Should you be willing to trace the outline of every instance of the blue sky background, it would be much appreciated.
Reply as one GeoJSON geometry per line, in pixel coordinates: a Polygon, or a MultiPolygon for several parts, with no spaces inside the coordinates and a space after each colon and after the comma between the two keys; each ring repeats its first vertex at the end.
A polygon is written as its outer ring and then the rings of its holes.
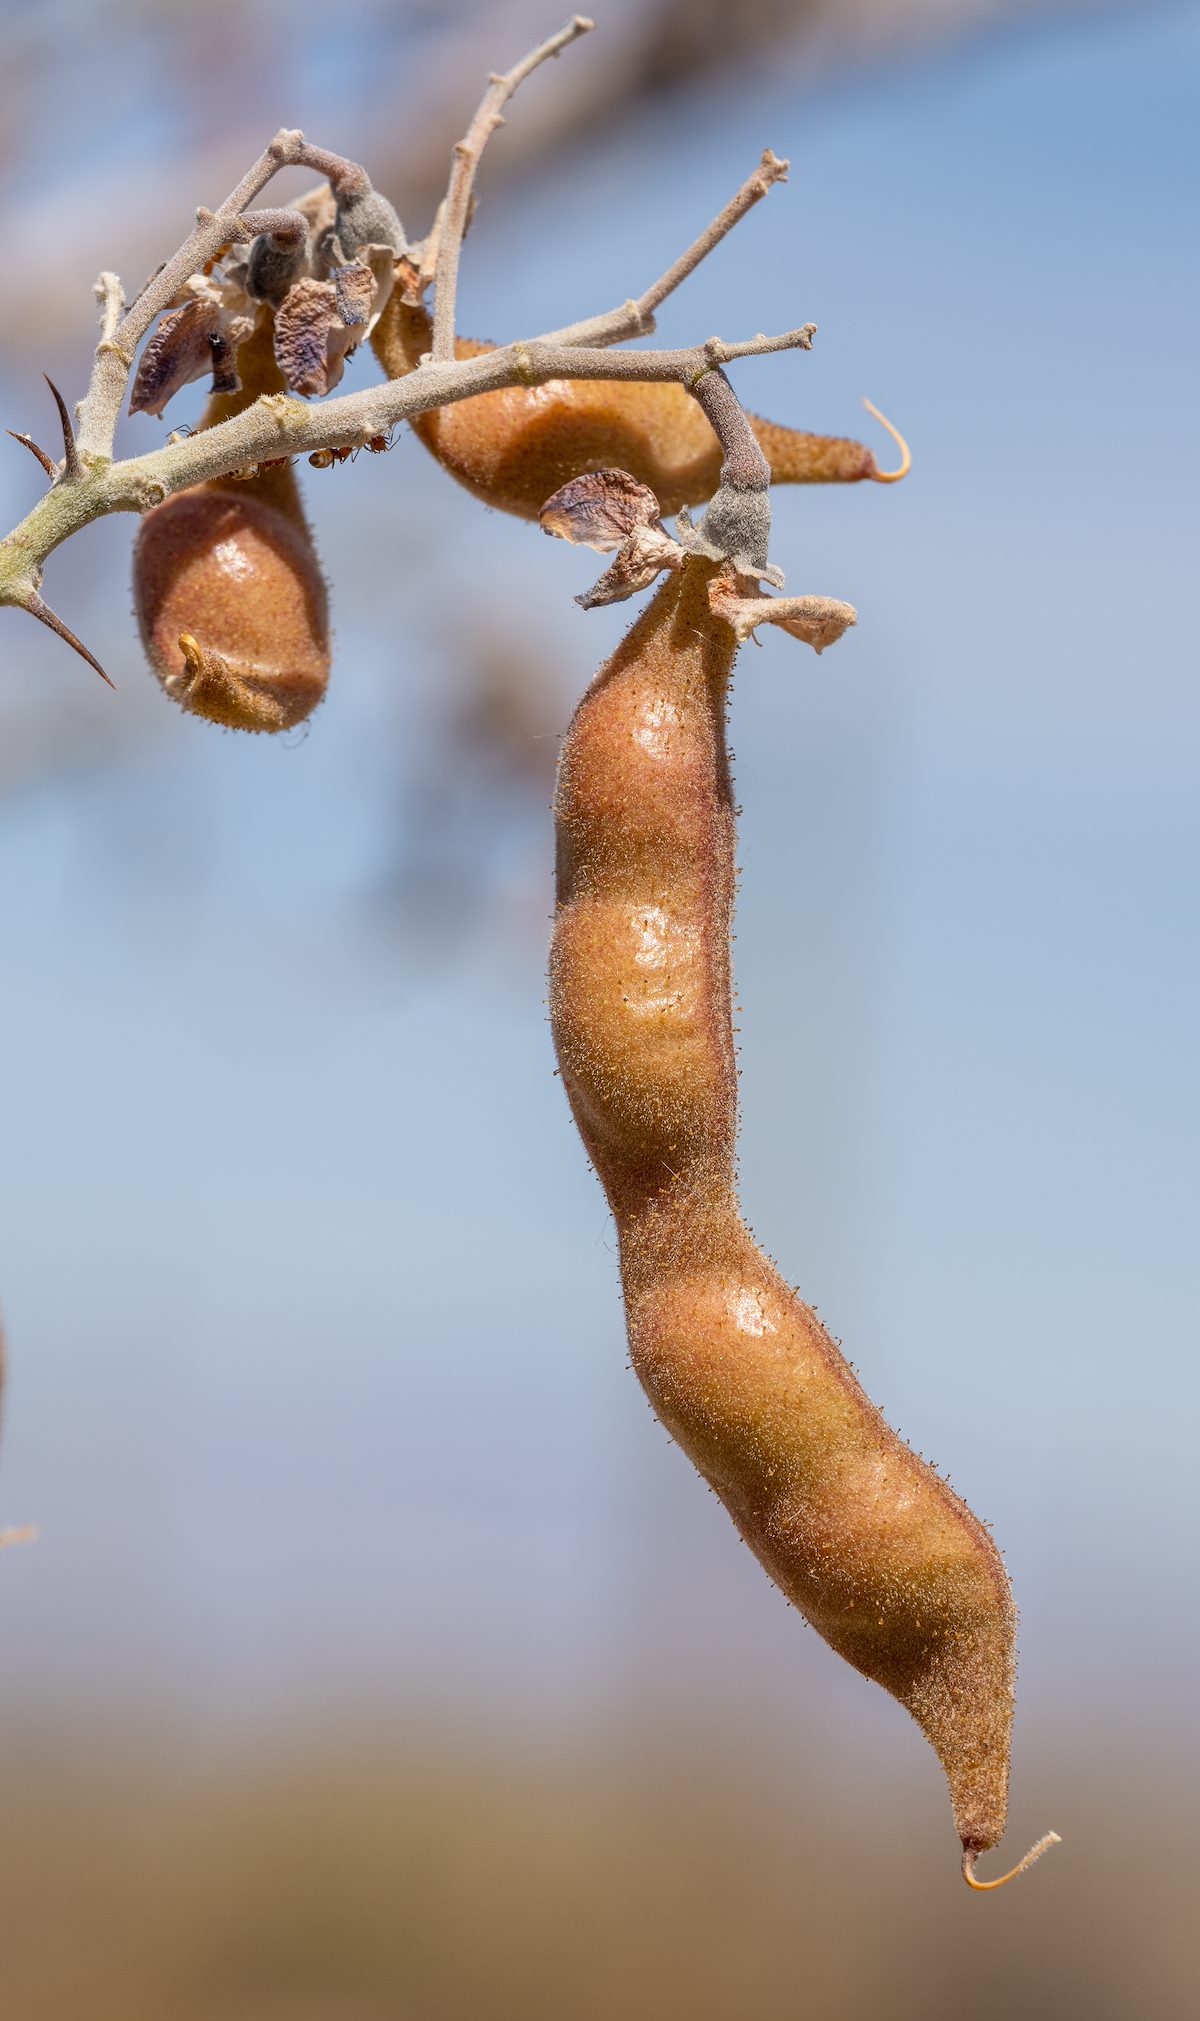
{"type": "MultiPolygon", "coordinates": [[[[745,402],[798,425],[873,436],[863,393],[895,417],[915,447],[908,484],[778,494],[774,551],[792,587],[852,598],[860,627],[820,662],[778,637],[743,655],[732,708],[743,869],[737,925],[745,1208],[760,1239],[843,1339],[872,1396],[996,1528],[1023,1611],[1013,1839],[1099,1827],[1084,1795],[1054,1803],[1061,1764],[1157,1752],[1194,1778],[1197,1080],[1195,512],[1196,140],[1200,12],[1182,5],[1041,27],[802,89],[793,74],[673,110],[618,151],[597,150],[482,204],[463,270],[462,327],[499,338],[564,322],[644,287],[771,145],[793,159],[792,176],[666,308],[662,343],[818,322],[814,352],[738,367],[745,402]]],[[[129,525],[97,526],[52,561],[46,592],[110,667],[140,732],[94,763],[86,750],[0,797],[0,1283],[12,1361],[0,1494],[4,1521],[37,1520],[42,1542],[5,1558],[0,1693],[13,1718],[70,1720],[83,1696],[211,1737],[356,1704],[548,1731],[587,1725],[624,1701],[711,1703],[792,1731],[853,1779],[895,1771],[919,1790],[931,1843],[949,1830],[935,1768],[897,1708],[847,1672],[781,1603],[652,1420],[625,1365],[613,1236],[554,1078],[542,980],[553,840],[544,794],[506,810],[477,911],[431,953],[388,896],[403,808],[455,666],[434,606],[467,604],[545,670],[535,734],[552,740],[629,615],[573,607],[594,562],[462,498],[413,441],[308,487],[339,629],[332,694],[303,740],[239,742],[147,702],[127,587],[129,525]]],[[[357,83],[315,26],[287,120],[353,152],[357,83]]],[[[16,693],[69,698],[86,670],[4,613],[0,662],[16,693]]],[[[73,174],[156,145],[172,113],[100,136],[77,101],[73,174]]],[[[91,338],[88,269],[73,322],[48,338],[72,395],[81,392],[91,338]]],[[[45,409],[32,358],[0,373],[1,418],[36,432],[45,409]]],[[[8,526],[35,496],[32,463],[0,459],[0,507],[8,526]]],[[[350,10],[354,51],[369,50],[370,10],[350,10]]],[[[124,424],[130,451],[159,439],[145,418],[124,424]]],[[[118,218],[96,263],[126,264],[118,218]]]]}

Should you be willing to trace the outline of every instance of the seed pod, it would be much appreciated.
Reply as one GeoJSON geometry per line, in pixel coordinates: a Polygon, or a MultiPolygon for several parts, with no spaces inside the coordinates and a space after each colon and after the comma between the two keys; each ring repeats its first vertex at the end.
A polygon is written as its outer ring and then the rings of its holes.
{"type": "Polygon", "coordinates": [[[741,1218],[735,1191],[736,1079],[729,956],[735,840],[724,718],[738,632],[710,601],[714,564],[691,556],[666,581],[580,703],[562,750],[555,809],[558,858],[557,912],[551,958],[550,1015],[563,1080],[586,1150],[606,1190],[618,1231],[631,1360],[656,1413],[724,1503],[767,1573],[835,1650],[906,1705],[939,1755],[949,1782],[967,1879],[979,1853],[1004,1833],[1014,1682],[1015,1617],[1008,1579],[993,1540],[954,1491],[887,1426],[821,1322],[759,1251],[741,1218]]]}
{"type": "MultiPolygon", "coordinates": [[[[143,518],[134,552],[134,602],[146,653],[165,691],[185,709],[231,728],[276,733],[304,721],[324,696],[331,664],[327,594],[289,460],[261,463],[250,478],[225,477],[172,496],[143,518]]],[[[283,383],[273,353],[273,317],[265,308],[239,354],[240,392],[211,399],[201,426],[213,426],[241,411],[262,393],[278,391],[283,383]]]]}
{"type": "MultiPolygon", "coordinates": [[[[665,516],[709,499],[719,486],[722,453],[712,428],[691,395],[679,384],[555,380],[533,389],[514,387],[484,394],[412,417],[412,426],[428,450],[467,489],[484,502],[524,518],[536,519],[546,498],[577,474],[618,465],[655,491],[665,516]]],[[[854,440],[808,434],[750,416],[750,423],[770,463],[775,483],[845,483],[868,479],[890,481],[908,468],[907,450],[899,472],[881,473],[869,448],[854,440]]],[[[404,303],[397,283],[370,339],[380,365],[390,379],[407,375],[430,348],[432,327],[428,309],[404,303]]],[[[461,338],[455,348],[460,360],[484,355],[494,346],[461,338]]]]}

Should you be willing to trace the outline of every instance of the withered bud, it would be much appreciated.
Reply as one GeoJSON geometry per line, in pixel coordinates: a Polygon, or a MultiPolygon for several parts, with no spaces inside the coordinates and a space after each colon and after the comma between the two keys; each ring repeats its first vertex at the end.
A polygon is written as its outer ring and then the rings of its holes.
{"type": "Polygon", "coordinates": [[[722,573],[709,584],[710,609],[730,625],[741,643],[762,623],[775,624],[819,653],[842,637],[845,631],[857,623],[856,610],[847,602],[822,596],[778,597],[755,594],[752,583],[722,573]]]}
{"type": "Polygon", "coordinates": [[[246,271],[246,288],[250,296],[278,307],[292,285],[304,270],[308,249],[306,239],[280,241],[263,232],[252,241],[248,253],[246,271]]]}
{"type": "Polygon", "coordinates": [[[662,513],[654,491],[621,468],[604,468],[578,476],[559,488],[543,505],[539,517],[543,531],[576,544],[588,545],[603,553],[617,548],[639,527],[650,527],[659,521],[662,513]]]}
{"type": "Polygon", "coordinates": [[[351,262],[363,247],[373,245],[388,247],[398,254],[406,251],[407,241],[402,224],[394,208],[388,200],[368,185],[365,189],[339,195],[336,214],[336,232],[345,258],[351,262]]]}

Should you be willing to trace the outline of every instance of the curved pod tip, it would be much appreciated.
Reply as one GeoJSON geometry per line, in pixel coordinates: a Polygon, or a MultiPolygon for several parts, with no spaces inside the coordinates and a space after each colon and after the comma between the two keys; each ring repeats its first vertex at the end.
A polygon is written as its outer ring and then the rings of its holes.
{"type": "Polygon", "coordinates": [[[975,1863],[982,1849],[968,1842],[964,1843],[962,1862],[963,1879],[972,1890],[980,1892],[992,1891],[1006,1886],[1033,1865],[1047,1850],[1061,1842],[1060,1834],[1051,1830],[1035,1844],[1012,1869],[998,1878],[987,1880],[979,1880],[974,1873],[975,1863]]]}
{"type": "Polygon", "coordinates": [[[873,480],[882,483],[893,483],[901,481],[909,474],[912,466],[911,450],[907,441],[895,427],[870,399],[864,398],[863,405],[893,438],[901,451],[901,462],[898,468],[888,473],[875,468],[870,473],[873,480]]]}

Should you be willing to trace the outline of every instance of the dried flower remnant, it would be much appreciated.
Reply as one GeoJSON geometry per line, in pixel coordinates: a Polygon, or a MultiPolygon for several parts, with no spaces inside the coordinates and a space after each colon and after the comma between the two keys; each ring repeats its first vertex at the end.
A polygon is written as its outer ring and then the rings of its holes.
{"type": "Polygon", "coordinates": [[[648,527],[662,519],[662,509],[652,489],[621,468],[602,468],[573,479],[545,501],[538,515],[543,531],[577,544],[586,544],[603,553],[617,549],[637,528],[648,527]]]}
{"type": "Polygon", "coordinates": [[[819,654],[843,636],[846,630],[857,623],[857,614],[851,605],[841,600],[819,596],[787,597],[760,594],[747,580],[723,572],[714,578],[708,595],[713,612],[731,626],[740,645],[763,623],[773,624],[810,646],[819,654]]]}
{"type": "Polygon", "coordinates": [[[649,587],[664,570],[680,567],[685,550],[662,528],[658,502],[653,493],[625,470],[605,469],[576,477],[546,501],[539,516],[544,532],[606,553],[616,549],[614,560],[588,591],[575,599],[584,610],[623,600],[649,587]]]}
{"type": "Polygon", "coordinates": [[[174,312],[164,317],[147,343],[138,367],[129,408],[130,414],[161,415],[179,389],[212,371],[214,339],[221,335],[224,313],[217,300],[205,298],[190,300],[174,312]]]}
{"type": "Polygon", "coordinates": [[[354,332],[343,322],[333,284],[307,278],[291,287],[277,314],[275,332],[275,352],[282,379],[293,393],[319,398],[333,389],[342,376],[346,354],[355,344],[354,332]]]}

